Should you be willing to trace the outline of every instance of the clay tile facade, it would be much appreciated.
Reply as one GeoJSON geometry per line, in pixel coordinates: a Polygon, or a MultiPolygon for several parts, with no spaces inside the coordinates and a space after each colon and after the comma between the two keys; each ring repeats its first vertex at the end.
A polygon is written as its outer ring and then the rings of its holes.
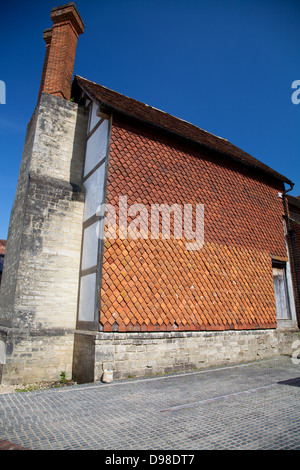
{"type": "Polygon", "coordinates": [[[123,117],[114,115],[111,135],[110,158],[107,182],[107,203],[117,206],[119,196],[126,193],[129,207],[133,203],[154,204],[193,204],[205,204],[205,243],[201,250],[188,252],[185,247],[186,240],[177,240],[173,237],[168,240],[109,240],[105,242],[103,256],[100,324],[104,331],[132,331],[213,330],[275,328],[277,323],[272,272],[272,254],[286,261],[287,257],[283,227],[283,204],[277,193],[283,189],[282,183],[258,175],[255,171],[244,168],[232,162],[223,162],[219,155],[166,134],[155,131],[145,124],[129,122],[123,117]]]}

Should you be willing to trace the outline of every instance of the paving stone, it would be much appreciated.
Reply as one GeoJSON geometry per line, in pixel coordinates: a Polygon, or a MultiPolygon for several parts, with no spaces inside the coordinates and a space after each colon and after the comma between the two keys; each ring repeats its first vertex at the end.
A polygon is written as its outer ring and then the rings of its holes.
{"type": "Polygon", "coordinates": [[[109,384],[98,383],[73,386],[66,388],[0,395],[0,439],[13,445],[36,450],[76,449],[99,450],[191,450],[214,449],[255,450],[300,449],[300,411],[299,407],[300,389],[298,379],[300,375],[300,366],[293,364],[290,357],[279,357],[274,359],[246,364],[150,378],[115,381],[109,384]]]}

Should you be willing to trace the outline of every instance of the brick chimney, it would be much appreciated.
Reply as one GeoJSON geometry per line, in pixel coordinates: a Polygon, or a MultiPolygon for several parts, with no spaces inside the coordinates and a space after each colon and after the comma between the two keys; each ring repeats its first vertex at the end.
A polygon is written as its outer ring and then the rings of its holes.
{"type": "Polygon", "coordinates": [[[84,24],[73,2],[52,9],[51,13],[51,17],[53,24],[52,28],[45,30],[43,36],[46,43],[46,48],[44,64],[39,94],[39,98],[42,92],[44,92],[58,96],[68,100],[71,98],[71,90],[76,51],[78,36],[84,32],[84,24]]]}

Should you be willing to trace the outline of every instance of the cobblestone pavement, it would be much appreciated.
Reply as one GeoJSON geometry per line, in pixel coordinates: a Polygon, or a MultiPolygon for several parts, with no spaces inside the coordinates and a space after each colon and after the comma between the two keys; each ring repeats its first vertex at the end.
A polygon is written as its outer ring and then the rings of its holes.
{"type": "Polygon", "coordinates": [[[32,450],[166,450],[195,450],[222,449],[247,450],[266,449],[270,450],[289,449],[300,450],[300,365],[293,364],[291,357],[282,357],[250,363],[149,378],[116,381],[110,384],[97,383],[31,392],[0,395],[0,440],[32,450]]]}

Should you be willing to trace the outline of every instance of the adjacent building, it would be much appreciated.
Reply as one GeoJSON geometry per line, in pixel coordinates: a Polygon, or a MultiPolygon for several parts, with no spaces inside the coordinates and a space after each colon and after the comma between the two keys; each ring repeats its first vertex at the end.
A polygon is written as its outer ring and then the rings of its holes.
{"type": "Polygon", "coordinates": [[[6,240],[0,240],[0,287],[1,285],[2,275],[4,263],[5,252],[6,246],[6,240]]]}
{"type": "Polygon", "coordinates": [[[28,126],[15,200],[10,221],[0,307],[0,359],[3,383],[27,382],[55,378],[63,371],[80,382],[100,380],[104,371],[113,371],[115,377],[152,374],[255,359],[290,353],[298,331],[295,297],[295,263],[289,242],[290,226],[294,219],[287,209],[287,193],[293,186],[292,181],[227,141],[189,123],[77,75],[72,78],[78,36],[84,32],[84,24],[74,4],[70,3],[53,9],[51,15],[53,26],[45,31],[46,53],[37,107],[28,126]]]}
{"type": "Polygon", "coordinates": [[[296,197],[291,196],[287,194],[287,237],[291,262],[292,274],[295,297],[297,317],[298,321],[298,327],[300,324],[300,196],[296,197]]]}

